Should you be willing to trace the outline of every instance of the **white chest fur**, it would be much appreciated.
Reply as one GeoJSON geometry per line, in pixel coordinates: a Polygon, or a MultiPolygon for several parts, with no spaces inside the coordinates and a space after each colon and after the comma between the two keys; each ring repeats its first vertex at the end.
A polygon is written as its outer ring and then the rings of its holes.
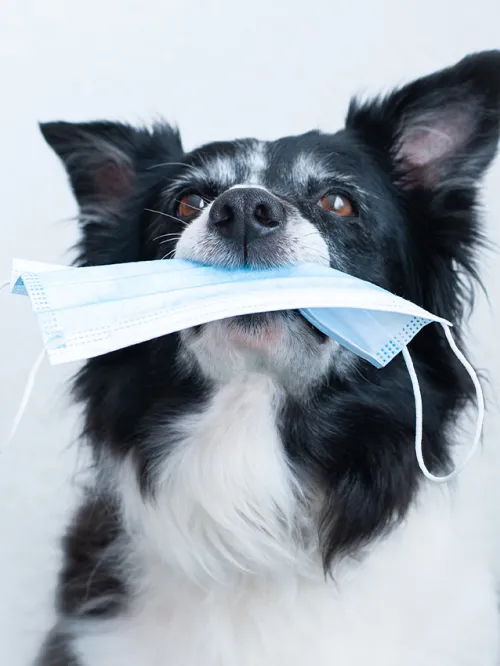
{"type": "Polygon", "coordinates": [[[457,506],[442,488],[428,487],[402,526],[372,548],[361,563],[346,563],[335,572],[335,582],[323,579],[320,566],[314,569],[313,542],[297,540],[308,528],[301,514],[298,489],[283,452],[275,422],[281,396],[269,379],[260,375],[221,388],[204,412],[184,419],[176,428],[177,445],[161,469],[159,490],[155,502],[143,502],[130,467],[124,466],[119,484],[127,523],[137,542],[138,576],[133,582],[137,593],[128,612],[119,618],[78,628],[75,648],[84,666],[341,666],[497,666],[498,623],[495,594],[483,552],[477,541],[464,538],[464,525],[457,526],[457,506]]]}
{"type": "Polygon", "coordinates": [[[156,436],[160,446],[167,436],[171,447],[168,456],[160,458],[155,500],[147,501],[139,495],[134,470],[126,464],[122,467],[119,485],[127,524],[140,540],[149,543],[168,565],[195,580],[208,578],[222,582],[236,571],[260,574],[281,570],[284,565],[294,565],[303,552],[296,540],[305,532],[300,510],[300,490],[284,454],[276,423],[281,400],[280,391],[268,376],[257,374],[243,377],[220,388],[202,412],[183,417],[165,432],[160,428],[156,436]]]}
{"type": "Polygon", "coordinates": [[[416,525],[407,527],[373,552],[361,566],[342,572],[336,583],[306,580],[296,577],[268,580],[244,576],[230,585],[214,583],[209,589],[202,589],[162,567],[151,569],[152,579],[130,612],[121,619],[87,628],[77,641],[76,648],[84,666],[275,666],[280,663],[289,666],[441,666],[496,666],[498,657],[496,603],[493,586],[483,568],[460,553],[452,535],[438,536],[436,522],[428,528],[416,518],[416,525]],[[408,563],[417,563],[409,570],[408,563]]]}

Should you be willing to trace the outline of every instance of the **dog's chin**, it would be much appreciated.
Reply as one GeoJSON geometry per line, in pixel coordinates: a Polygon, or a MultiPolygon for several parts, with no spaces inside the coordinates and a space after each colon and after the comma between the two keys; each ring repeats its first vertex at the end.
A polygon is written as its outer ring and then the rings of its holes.
{"type": "Polygon", "coordinates": [[[218,335],[224,335],[228,348],[232,347],[257,351],[260,350],[264,353],[278,346],[290,343],[290,338],[302,337],[304,342],[314,346],[326,344],[329,338],[313,326],[297,312],[293,311],[285,312],[259,313],[229,318],[199,326],[192,330],[195,336],[201,336],[216,327],[218,335]]]}
{"type": "Polygon", "coordinates": [[[285,333],[285,323],[282,317],[268,313],[262,313],[230,318],[221,321],[220,324],[225,333],[228,345],[237,348],[266,352],[284,341],[285,333]]]}
{"type": "Polygon", "coordinates": [[[325,375],[331,367],[339,353],[338,344],[313,327],[296,310],[283,312],[255,314],[219,320],[184,331],[181,336],[187,359],[196,361],[204,376],[216,380],[226,381],[245,373],[265,373],[273,376],[284,385],[290,386],[298,381],[302,387],[325,375]]]}

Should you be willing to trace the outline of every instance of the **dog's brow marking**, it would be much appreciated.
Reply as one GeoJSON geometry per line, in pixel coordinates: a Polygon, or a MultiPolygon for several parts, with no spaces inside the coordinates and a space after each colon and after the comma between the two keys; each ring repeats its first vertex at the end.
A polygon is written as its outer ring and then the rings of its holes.
{"type": "MultiPolygon", "coordinates": [[[[306,188],[313,181],[324,181],[333,184],[341,184],[353,189],[361,198],[368,199],[369,194],[364,189],[359,186],[354,177],[349,174],[336,171],[331,167],[324,163],[313,153],[307,153],[303,152],[298,155],[292,166],[291,173],[294,182],[297,187],[306,188]]],[[[358,205],[365,210],[367,206],[365,201],[358,201],[358,205]]],[[[370,195],[373,199],[375,195],[370,195]]]]}
{"type": "Polygon", "coordinates": [[[223,187],[228,187],[235,182],[237,175],[235,167],[235,160],[221,155],[217,155],[212,159],[205,161],[205,178],[209,178],[218,184],[223,187]]]}
{"type": "Polygon", "coordinates": [[[248,165],[249,171],[246,182],[251,185],[261,185],[262,183],[264,173],[267,166],[267,162],[265,152],[265,147],[263,143],[256,143],[249,156],[249,163],[248,165]]]}
{"type": "Polygon", "coordinates": [[[183,187],[187,186],[195,180],[206,181],[207,179],[207,174],[203,167],[195,165],[185,164],[186,171],[178,176],[170,182],[163,192],[163,197],[167,202],[171,195],[183,187]]]}
{"type": "Polygon", "coordinates": [[[203,158],[201,165],[189,165],[188,171],[174,180],[164,192],[165,197],[167,198],[178,189],[190,184],[194,180],[209,184],[215,183],[223,189],[230,187],[237,179],[237,175],[235,165],[237,162],[231,158],[221,155],[216,155],[210,158],[203,158]]]}
{"type": "Polygon", "coordinates": [[[293,164],[291,170],[292,177],[297,184],[303,186],[307,185],[311,179],[322,180],[331,177],[331,172],[314,154],[302,152],[298,155],[293,164]]]}

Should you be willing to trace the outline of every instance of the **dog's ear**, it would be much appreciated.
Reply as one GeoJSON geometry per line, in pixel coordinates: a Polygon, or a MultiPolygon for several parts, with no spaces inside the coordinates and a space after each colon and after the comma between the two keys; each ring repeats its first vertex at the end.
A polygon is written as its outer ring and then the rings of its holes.
{"type": "Polygon", "coordinates": [[[140,241],[139,219],[143,210],[139,208],[140,198],[154,183],[159,173],[157,165],[181,159],[183,152],[178,131],[167,124],[157,124],[151,129],[137,129],[125,124],[103,121],[84,123],[53,122],[41,124],[40,129],[45,139],[64,163],[75,196],[79,205],[82,234],[77,262],[84,265],[136,260],[140,258],[140,241]]]}
{"type": "Polygon", "coordinates": [[[62,160],[67,170],[74,193],[81,208],[90,205],[100,205],[112,208],[118,205],[129,193],[139,170],[145,170],[160,158],[166,160],[178,158],[182,155],[182,148],[179,136],[176,130],[165,124],[154,126],[152,130],[137,129],[125,124],[103,121],[84,123],[50,122],[39,125],[44,138],[62,160]]]}
{"type": "Polygon", "coordinates": [[[500,50],[470,55],[454,66],[417,80],[384,98],[368,103],[352,102],[347,117],[347,127],[354,130],[384,158],[389,157],[395,180],[407,189],[435,190],[452,183],[471,184],[481,176],[495,155],[499,136],[500,108],[500,50]]]}

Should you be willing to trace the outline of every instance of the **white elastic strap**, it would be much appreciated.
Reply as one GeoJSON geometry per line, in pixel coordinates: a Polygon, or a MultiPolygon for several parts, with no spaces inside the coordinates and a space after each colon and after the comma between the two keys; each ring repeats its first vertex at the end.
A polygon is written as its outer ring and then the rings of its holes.
{"type": "Polygon", "coordinates": [[[448,326],[442,325],[450,347],[469,375],[474,385],[477,398],[477,420],[476,429],[472,445],[462,461],[448,474],[444,476],[434,476],[427,468],[423,456],[422,448],[423,424],[423,415],[422,398],[419,383],[411,357],[406,346],[402,351],[410,377],[414,393],[416,417],[415,426],[415,450],[418,463],[423,474],[430,480],[437,483],[446,483],[461,473],[477,450],[480,441],[484,420],[485,408],[483,392],[475,371],[456,345],[448,326]]]}
{"type": "Polygon", "coordinates": [[[42,362],[44,360],[46,353],[44,348],[35,361],[30,371],[19,407],[15,416],[7,442],[7,446],[11,442],[15,435],[25,412],[27,406],[35,384],[36,377],[42,362]]]}
{"type": "MultiPolygon", "coordinates": [[[[17,431],[24,414],[33,390],[37,374],[46,354],[45,349],[43,349],[36,359],[30,371],[23,394],[22,398],[13,422],[9,436],[7,440],[7,445],[12,441],[17,431]]],[[[0,291],[10,285],[10,280],[1,284],[0,285],[0,291]]]]}

